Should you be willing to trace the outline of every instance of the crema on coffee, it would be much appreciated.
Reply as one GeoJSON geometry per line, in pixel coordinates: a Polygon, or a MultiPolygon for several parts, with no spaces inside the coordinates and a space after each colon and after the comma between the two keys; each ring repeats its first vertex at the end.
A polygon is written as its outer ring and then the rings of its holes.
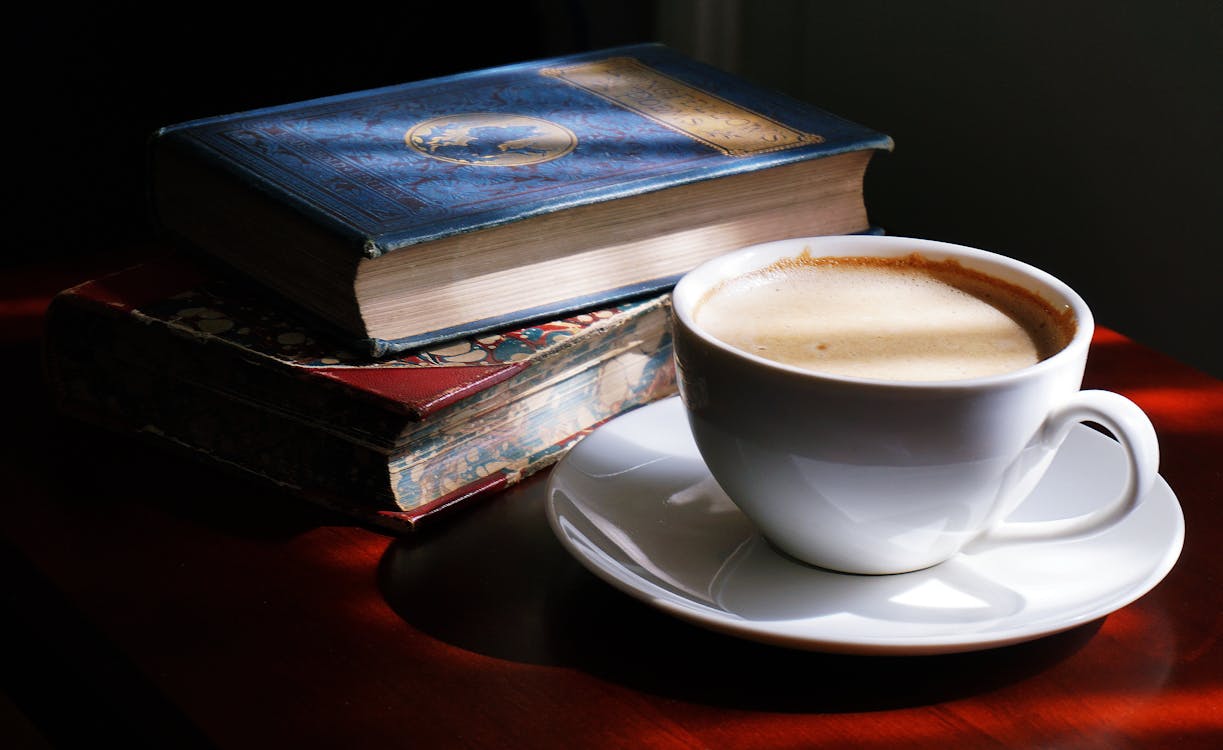
{"type": "Polygon", "coordinates": [[[896,258],[856,257],[813,257],[805,253],[719,284],[696,305],[694,320],[698,326],[725,343],[764,358],[821,373],[894,381],[943,381],[989,376],[1026,368],[1060,351],[1073,336],[1075,324],[1069,310],[1058,310],[1036,294],[1002,280],[965,268],[955,261],[934,261],[917,254],[896,258]]]}

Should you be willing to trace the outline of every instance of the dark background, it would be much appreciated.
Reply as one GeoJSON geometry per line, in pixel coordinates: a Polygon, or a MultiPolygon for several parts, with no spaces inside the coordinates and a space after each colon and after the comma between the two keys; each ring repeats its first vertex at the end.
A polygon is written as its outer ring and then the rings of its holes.
{"type": "Polygon", "coordinates": [[[22,11],[12,17],[7,51],[9,201],[7,267],[50,256],[70,260],[149,241],[154,235],[144,209],[144,141],[155,128],[172,122],[624,43],[657,40],[892,135],[897,149],[876,159],[868,176],[867,198],[872,220],[889,233],[973,244],[1038,264],[1080,289],[1101,323],[1223,378],[1219,282],[1223,266],[1217,221],[1223,202],[1223,4],[1214,0],[1076,0],[1068,2],[713,0],[587,1],[537,0],[507,7],[345,3],[310,11],[298,6],[187,5],[167,16],[109,9],[22,11]]]}

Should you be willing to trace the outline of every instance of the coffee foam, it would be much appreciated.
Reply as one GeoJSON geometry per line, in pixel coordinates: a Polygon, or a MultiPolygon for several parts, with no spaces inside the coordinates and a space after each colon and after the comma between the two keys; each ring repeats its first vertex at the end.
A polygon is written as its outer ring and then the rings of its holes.
{"type": "Polygon", "coordinates": [[[806,251],[714,287],[697,305],[694,317],[699,326],[726,343],[761,357],[821,373],[900,381],[931,381],[963,379],[1004,373],[1030,366],[1065,347],[1076,327],[1070,310],[1059,311],[1031,291],[965,267],[954,260],[934,261],[915,253],[901,258],[849,257],[813,257],[806,251]]]}

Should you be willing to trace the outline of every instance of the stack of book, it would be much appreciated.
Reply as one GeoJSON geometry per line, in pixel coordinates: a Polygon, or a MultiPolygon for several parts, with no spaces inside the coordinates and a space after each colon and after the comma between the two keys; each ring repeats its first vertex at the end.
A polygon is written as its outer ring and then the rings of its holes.
{"type": "Polygon", "coordinates": [[[61,412],[201,457],[377,524],[402,529],[495,492],[556,461],[568,447],[606,419],[674,392],[668,292],[680,275],[704,260],[743,245],[794,236],[875,232],[867,217],[862,184],[872,154],[892,147],[889,137],[652,44],[585,53],[183,123],[162,128],[151,139],[150,197],[168,248],[165,256],[61,292],[48,310],[45,350],[48,379],[61,412]]]}

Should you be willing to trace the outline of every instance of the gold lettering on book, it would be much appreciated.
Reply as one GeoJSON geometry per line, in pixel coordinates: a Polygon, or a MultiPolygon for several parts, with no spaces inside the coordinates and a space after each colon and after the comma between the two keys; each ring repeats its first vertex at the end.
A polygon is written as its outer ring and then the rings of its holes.
{"type": "Polygon", "coordinates": [[[820,135],[803,132],[653,69],[631,57],[617,57],[569,66],[543,69],[541,74],[557,78],[652,120],[731,156],[739,156],[779,150],[824,141],[820,135]]]}

